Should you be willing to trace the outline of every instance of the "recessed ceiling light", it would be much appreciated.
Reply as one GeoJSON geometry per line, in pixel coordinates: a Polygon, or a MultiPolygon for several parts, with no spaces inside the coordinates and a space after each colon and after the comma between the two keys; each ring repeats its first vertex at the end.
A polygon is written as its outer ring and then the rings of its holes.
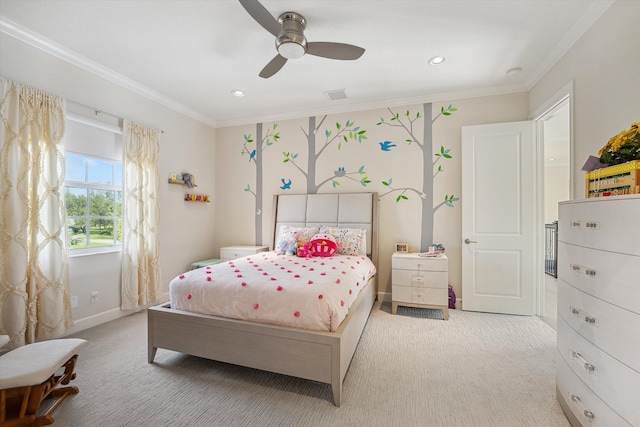
{"type": "Polygon", "coordinates": [[[433,57],[428,61],[430,65],[435,65],[443,63],[445,61],[445,57],[441,56],[436,56],[434,57],[433,57]]]}
{"type": "Polygon", "coordinates": [[[238,97],[242,97],[245,96],[245,92],[241,90],[232,90],[231,92],[234,96],[238,97]]]}
{"type": "Polygon", "coordinates": [[[511,77],[518,75],[522,70],[521,68],[517,67],[516,68],[512,68],[507,71],[506,74],[511,77]]]}

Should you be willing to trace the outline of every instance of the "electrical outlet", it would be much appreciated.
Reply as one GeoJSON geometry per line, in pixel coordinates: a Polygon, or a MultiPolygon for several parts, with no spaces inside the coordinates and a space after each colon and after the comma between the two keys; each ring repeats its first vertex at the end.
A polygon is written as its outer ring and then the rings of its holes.
{"type": "Polygon", "coordinates": [[[91,293],[91,303],[97,303],[99,298],[99,293],[96,291],[95,291],[91,293]]]}
{"type": "Polygon", "coordinates": [[[77,308],[78,306],[78,296],[72,296],[71,299],[71,308],[77,308]]]}

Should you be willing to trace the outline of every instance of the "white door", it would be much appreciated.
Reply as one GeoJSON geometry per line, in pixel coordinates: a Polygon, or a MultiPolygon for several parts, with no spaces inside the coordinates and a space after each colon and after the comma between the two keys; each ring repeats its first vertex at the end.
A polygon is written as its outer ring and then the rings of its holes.
{"type": "Polygon", "coordinates": [[[527,121],[462,127],[462,310],[525,315],[535,315],[535,288],[536,264],[534,235],[536,230],[535,215],[535,134],[534,122],[527,121]]]}

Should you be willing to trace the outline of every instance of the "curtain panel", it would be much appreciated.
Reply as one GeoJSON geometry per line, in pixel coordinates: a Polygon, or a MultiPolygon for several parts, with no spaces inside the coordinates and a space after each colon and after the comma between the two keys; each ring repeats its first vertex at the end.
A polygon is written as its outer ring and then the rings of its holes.
{"type": "Polygon", "coordinates": [[[72,323],[68,266],[68,250],[65,233],[66,211],[64,200],[65,159],[63,146],[65,101],[61,98],[0,77],[0,115],[2,122],[0,133],[0,332],[10,337],[9,349],[37,341],[59,337],[72,323]]]}
{"type": "Polygon", "coordinates": [[[124,197],[123,258],[121,300],[121,308],[125,310],[137,309],[158,301],[160,289],[159,246],[158,236],[159,216],[158,196],[159,190],[158,159],[160,146],[159,141],[160,131],[125,120],[123,128],[125,152],[124,167],[124,197]]]}

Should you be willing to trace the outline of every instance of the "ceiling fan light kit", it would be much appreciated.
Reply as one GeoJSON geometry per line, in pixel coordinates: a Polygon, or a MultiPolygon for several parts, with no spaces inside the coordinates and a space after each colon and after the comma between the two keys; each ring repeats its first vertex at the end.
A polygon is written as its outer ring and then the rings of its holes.
{"type": "Polygon", "coordinates": [[[302,16],[295,12],[285,12],[277,19],[282,28],[282,30],[276,40],[276,47],[279,54],[288,59],[296,59],[304,56],[307,50],[307,42],[304,34],[304,30],[306,26],[306,20],[302,16]]]}
{"type": "Polygon", "coordinates": [[[254,20],[276,37],[275,43],[278,54],[265,66],[258,75],[263,78],[269,78],[279,71],[289,59],[297,59],[307,54],[331,59],[344,60],[356,60],[365,52],[363,48],[345,43],[325,42],[307,42],[303,32],[306,27],[306,20],[302,15],[296,12],[286,12],[281,14],[277,21],[258,0],[239,0],[240,3],[254,20]]]}

